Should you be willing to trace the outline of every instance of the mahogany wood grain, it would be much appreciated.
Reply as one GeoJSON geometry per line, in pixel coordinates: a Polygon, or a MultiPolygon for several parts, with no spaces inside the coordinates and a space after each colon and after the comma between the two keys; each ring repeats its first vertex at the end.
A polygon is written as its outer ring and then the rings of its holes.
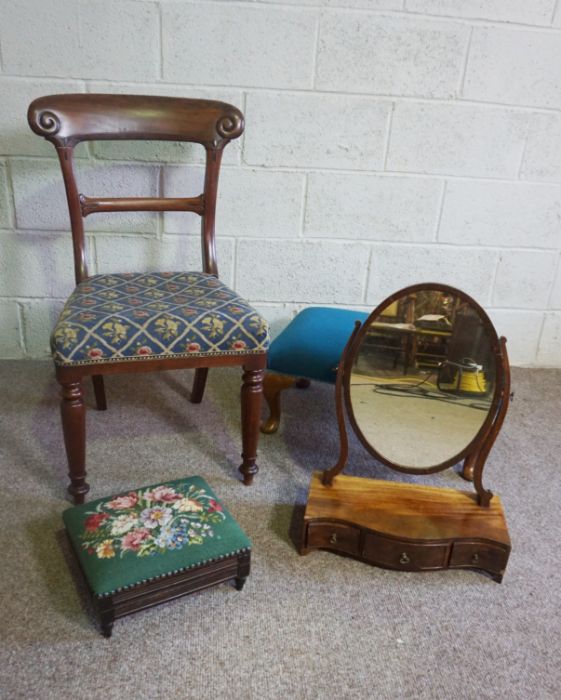
{"type": "Polygon", "coordinates": [[[251,485],[254,477],[258,470],[256,463],[257,446],[259,435],[259,428],[261,412],[261,403],[263,391],[263,383],[264,369],[266,365],[266,360],[261,369],[253,369],[248,366],[244,366],[243,382],[241,390],[242,442],[242,463],[239,468],[245,485],[251,485]]]}
{"type": "Polygon", "coordinates": [[[477,492],[480,505],[488,506],[493,496],[492,492],[483,487],[482,478],[483,468],[504,421],[510,400],[510,369],[506,347],[506,338],[502,335],[500,339],[500,350],[497,356],[497,383],[500,387],[500,399],[494,418],[485,436],[476,452],[473,470],[473,482],[477,492]]]}
{"type": "Polygon", "coordinates": [[[410,539],[397,540],[386,536],[369,532],[365,535],[364,540],[363,554],[364,558],[374,561],[381,566],[389,568],[405,567],[415,570],[434,570],[446,568],[451,548],[449,543],[412,543],[410,539]]]}
{"type": "Polygon", "coordinates": [[[72,234],[75,278],[77,284],[88,278],[87,254],[83,220],[80,201],[80,196],[78,189],[73,167],[73,151],[72,147],[57,147],[57,152],[62,172],[68,206],[72,234]]]}
{"type": "Polygon", "coordinates": [[[239,137],[243,131],[244,121],[242,113],[233,106],[219,101],[137,95],[93,94],[63,94],[40,97],[32,102],[28,111],[28,120],[32,130],[58,146],[73,146],[82,141],[97,140],[143,140],[147,139],[196,142],[209,147],[221,147],[229,140],[239,137]]]}
{"type": "Polygon", "coordinates": [[[421,539],[437,539],[485,537],[510,545],[500,497],[494,498],[488,508],[479,507],[475,493],[460,490],[342,475],[335,478],[331,486],[322,485],[321,472],[313,472],[306,517],[311,518],[327,518],[346,521],[400,538],[421,539]]]}
{"type": "Polygon", "coordinates": [[[188,198],[161,198],[153,197],[97,198],[80,195],[81,212],[83,217],[96,213],[136,211],[153,211],[157,212],[168,211],[180,211],[197,213],[201,216],[204,212],[204,195],[188,198]]]}
{"type": "Polygon", "coordinates": [[[201,239],[202,249],[203,271],[213,275],[218,276],[218,272],[215,241],[215,225],[217,192],[219,173],[223,151],[215,149],[207,149],[206,154],[206,164],[204,186],[204,213],[201,219],[201,239]]]}
{"type": "Polygon", "coordinates": [[[98,598],[94,596],[81,569],[80,575],[92,598],[93,605],[98,617],[102,634],[106,637],[111,637],[115,620],[143,610],[222,583],[233,581],[236,589],[241,591],[250,572],[251,562],[251,551],[243,551],[238,554],[192,568],[175,574],[171,573],[164,578],[138,585],[102,598],[98,598]]]}
{"type": "Polygon", "coordinates": [[[85,451],[85,420],[86,414],[81,381],[74,382],[61,384],[61,414],[64,440],[68,458],[70,483],[67,491],[72,495],[75,504],[83,504],[85,495],[89,490],[89,486],[86,482],[85,451]]]}
{"type": "Polygon", "coordinates": [[[339,433],[339,458],[335,465],[330,469],[324,471],[322,479],[325,484],[331,484],[335,475],[340,473],[345,467],[348,457],[348,437],[345,419],[345,406],[343,399],[345,382],[348,376],[350,382],[352,355],[351,350],[360,331],[361,325],[360,321],[356,321],[352,332],[343,351],[337,370],[335,390],[336,414],[339,433]]]}
{"type": "Polygon", "coordinates": [[[336,476],[331,485],[324,485],[321,472],[314,472],[304,517],[300,552],[305,554],[314,549],[320,548],[354,556],[366,562],[388,568],[413,571],[452,568],[472,568],[485,570],[499,582],[502,578],[511,546],[501,499],[496,495],[486,509],[478,504],[477,494],[453,489],[383,481],[343,475],[336,476]]]}
{"type": "Polygon", "coordinates": [[[312,546],[319,548],[331,548],[336,545],[337,551],[343,552],[354,555],[359,555],[360,551],[360,529],[349,525],[333,522],[312,522],[308,525],[307,532],[307,539],[308,547],[312,546]]]}

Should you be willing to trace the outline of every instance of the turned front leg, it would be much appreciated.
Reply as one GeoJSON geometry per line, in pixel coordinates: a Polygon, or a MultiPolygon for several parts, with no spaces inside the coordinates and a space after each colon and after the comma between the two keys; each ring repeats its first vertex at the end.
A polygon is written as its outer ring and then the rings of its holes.
{"type": "Polygon", "coordinates": [[[85,407],[81,382],[61,383],[61,412],[63,433],[69,469],[70,484],[67,491],[73,498],[75,504],[83,504],[85,495],[89,490],[89,486],[86,482],[85,453],[85,407]]]}
{"type": "Polygon", "coordinates": [[[258,469],[256,462],[257,445],[258,443],[264,370],[258,369],[256,370],[245,370],[243,374],[243,382],[241,390],[242,449],[242,463],[239,468],[243,476],[244,485],[250,485],[258,469]]]}

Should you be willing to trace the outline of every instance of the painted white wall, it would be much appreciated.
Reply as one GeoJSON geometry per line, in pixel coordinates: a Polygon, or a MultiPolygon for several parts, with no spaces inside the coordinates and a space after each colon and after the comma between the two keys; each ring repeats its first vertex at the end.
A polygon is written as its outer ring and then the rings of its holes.
{"type": "MultiPolygon", "coordinates": [[[[303,305],[326,304],[368,309],[401,286],[428,280],[452,283],[473,295],[489,311],[500,332],[508,336],[512,364],[561,367],[561,3],[556,0],[197,0],[17,0],[1,0],[0,60],[0,358],[46,356],[51,326],[73,284],[69,228],[61,179],[52,146],[30,132],[25,119],[27,104],[37,96],[57,92],[126,92],[214,98],[232,102],[246,113],[246,135],[228,149],[219,190],[218,247],[221,276],[249,299],[279,330],[303,305]]],[[[87,218],[91,272],[199,268],[199,247],[195,215],[118,214],[87,218]]],[[[201,177],[201,148],[165,144],[103,143],[79,147],[81,188],[88,195],[198,194],[201,177]]]]}

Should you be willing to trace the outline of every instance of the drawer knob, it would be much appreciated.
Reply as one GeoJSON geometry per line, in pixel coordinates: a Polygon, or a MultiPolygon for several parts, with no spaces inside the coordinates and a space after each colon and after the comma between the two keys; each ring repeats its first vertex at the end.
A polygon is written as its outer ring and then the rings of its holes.
{"type": "Polygon", "coordinates": [[[472,555],[471,563],[474,564],[474,565],[479,563],[479,557],[478,553],[476,553],[472,555]]]}
{"type": "Polygon", "coordinates": [[[338,541],[336,533],[332,533],[330,539],[330,543],[333,544],[337,544],[338,541]]]}
{"type": "Polygon", "coordinates": [[[403,552],[400,557],[399,562],[402,564],[406,564],[410,563],[410,559],[407,554],[408,553],[403,552]]]}

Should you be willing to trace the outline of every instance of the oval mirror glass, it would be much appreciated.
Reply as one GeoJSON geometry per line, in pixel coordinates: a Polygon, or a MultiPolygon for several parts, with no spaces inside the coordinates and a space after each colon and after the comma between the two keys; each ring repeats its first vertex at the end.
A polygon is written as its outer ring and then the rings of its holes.
{"type": "Polygon", "coordinates": [[[458,463],[482,430],[493,408],[496,389],[496,351],[499,342],[495,331],[485,312],[469,297],[458,290],[442,285],[418,285],[402,291],[377,308],[360,330],[350,358],[351,366],[346,390],[351,422],[365,446],[382,461],[398,469],[433,471],[458,463]]]}

